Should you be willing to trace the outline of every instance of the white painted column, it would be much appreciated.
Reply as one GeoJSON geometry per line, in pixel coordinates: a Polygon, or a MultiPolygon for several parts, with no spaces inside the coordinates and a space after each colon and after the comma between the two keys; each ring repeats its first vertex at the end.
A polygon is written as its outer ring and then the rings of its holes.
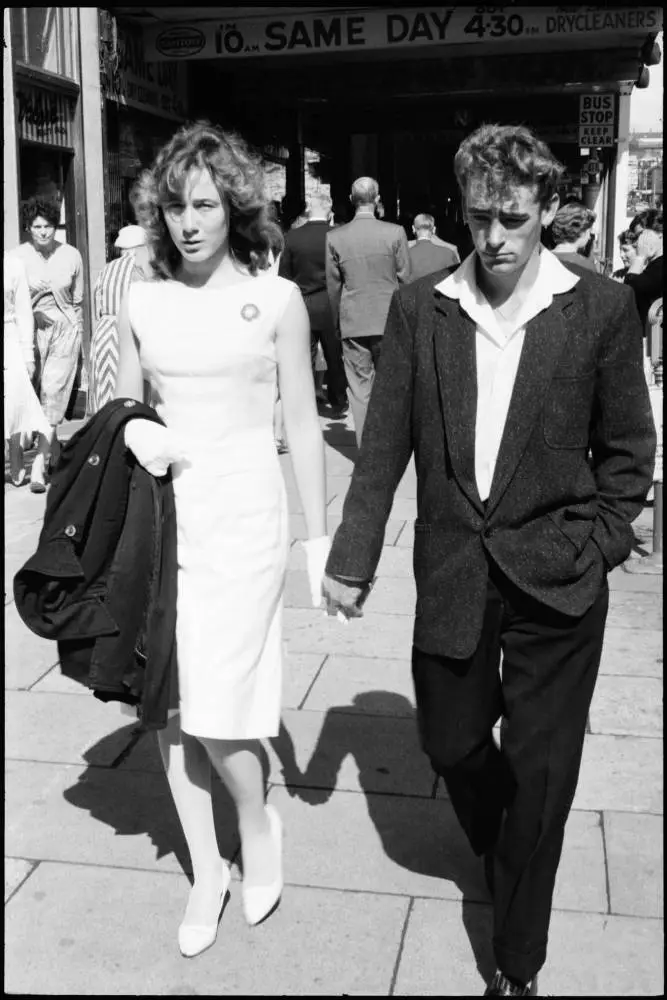
{"type": "Polygon", "coordinates": [[[632,88],[631,84],[622,88],[619,97],[619,110],[617,156],[615,175],[614,222],[613,271],[622,267],[622,261],[619,253],[618,236],[626,228],[627,216],[627,202],[629,178],[630,103],[632,88]]]}
{"type": "Polygon", "coordinates": [[[4,250],[8,251],[19,245],[20,241],[18,156],[17,124],[13,62],[13,53],[11,37],[10,8],[5,7],[3,13],[3,130],[3,168],[4,172],[3,185],[4,207],[4,250]]]}
{"type": "Polygon", "coordinates": [[[97,276],[105,263],[105,225],[102,99],[100,83],[98,9],[94,7],[79,7],[81,87],[80,99],[82,104],[83,150],[85,169],[85,193],[86,205],[91,306],[92,315],[92,293],[97,276]]]}

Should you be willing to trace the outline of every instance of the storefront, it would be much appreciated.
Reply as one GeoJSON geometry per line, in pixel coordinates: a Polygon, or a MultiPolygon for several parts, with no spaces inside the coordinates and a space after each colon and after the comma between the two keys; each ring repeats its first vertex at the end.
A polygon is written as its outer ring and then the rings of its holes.
{"type": "MultiPolygon", "coordinates": [[[[458,197],[451,169],[452,156],[461,138],[482,121],[513,121],[528,124],[547,138],[568,169],[562,194],[578,194],[598,212],[598,251],[603,257],[612,251],[616,180],[616,148],[627,109],[622,107],[642,70],[642,46],[663,28],[661,7],[608,4],[595,7],[371,7],[358,5],[331,7],[222,7],[197,10],[195,18],[187,7],[143,7],[140,16],[149,57],[189,66],[190,103],[195,113],[238,128],[258,145],[271,141],[288,147],[287,190],[304,190],[304,148],[316,150],[336,202],[345,203],[351,179],[365,172],[379,177],[387,218],[399,218],[419,206],[436,214],[444,236],[460,228],[458,197]],[[602,95],[613,105],[596,144],[583,142],[581,98],[602,95]]],[[[131,16],[131,7],[112,9],[131,16]]]]}
{"type": "Polygon", "coordinates": [[[142,29],[121,19],[114,19],[105,11],[99,10],[101,48],[100,70],[102,93],[104,97],[104,142],[105,240],[107,260],[115,255],[113,244],[120,227],[135,222],[129,199],[130,191],[141,170],[149,166],[160,148],[187,117],[187,66],[165,62],[153,63],[145,59],[142,29]]]}

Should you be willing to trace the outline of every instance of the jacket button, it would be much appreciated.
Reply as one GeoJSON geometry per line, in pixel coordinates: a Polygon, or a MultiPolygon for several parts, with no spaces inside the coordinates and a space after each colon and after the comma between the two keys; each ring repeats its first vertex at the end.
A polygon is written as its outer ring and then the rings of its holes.
{"type": "Polygon", "coordinates": [[[74,537],[76,534],[76,525],[68,525],[64,530],[64,532],[67,537],[74,537]]]}
{"type": "Polygon", "coordinates": [[[132,400],[126,400],[123,404],[125,408],[131,408],[135,406],[136,405],[136,401],[132,400]]]}
{"type": "Polygon", "coordinates": [[[88,464],[92,466],[96,466],[100,464],[100,459],[99,455],[94,453],[88,459],[88,464]]]}

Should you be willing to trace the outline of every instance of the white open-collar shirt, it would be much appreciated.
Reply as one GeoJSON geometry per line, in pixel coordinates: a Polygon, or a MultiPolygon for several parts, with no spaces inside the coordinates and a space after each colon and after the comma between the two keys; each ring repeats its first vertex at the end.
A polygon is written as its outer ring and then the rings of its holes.
{"type": "Polygon", "coordinates": [[[493,309],[478,287],[476,277],[476,252],[472,252],[455,272],[434,287],[444,295],[459,301],[461,308],[476,325],[477,404],[475,438],[475,472],[477,488],[482,501],[488,498],[516,377],[528,323],[552,304],[554,295],[569,291],[580,279],[560,263],[548,249],[538,247],[528,262],[512,295],[500,308],[493,309]]]}

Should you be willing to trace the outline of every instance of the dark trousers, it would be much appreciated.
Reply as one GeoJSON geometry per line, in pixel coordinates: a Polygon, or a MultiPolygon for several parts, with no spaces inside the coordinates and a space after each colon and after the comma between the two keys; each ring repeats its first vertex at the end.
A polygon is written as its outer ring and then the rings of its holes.
{"type": "Polygon", "coordinates": [[[309,316],[311,329],[311,359],[314,372],[317,354],[317,344],[321,343],[327,367],[326,381],[328,402],[333,408],[347,407],[347,381],[343,362],[341,341],[335,330],[326,291],[308,296],[304,299],[309,316]]]}
{"type": "Polygon", "coordinates": [[[382,340],[382,336],[361,336],[353,338],[344,338],[342,342],[343,346],[343,357],[349,390],[350,402],[358,447],[360,446],[365,418],[379,360],[382,340]]]}
{"type": "Polygon", "coordinates": [[[453,807],[476,855],[492,852],[494,880],[494,951],[498,967],[506,975],[526,983],[533,979],[545,961],[554,886],[561,853],[565,826],[578,781],[587,718],[597,676],[608,607],[607,581],[594,604],[582,618],[570,618],[538,603],[520,591],[492,565],[490,572],[482,637],[474,655],[468,660],[450,659],[413,649],[413,671],[420,738],[435,771],[444,778],[453,807]],[[497,748],[491,729],[501,716],[501,750],[497,748]]]}

